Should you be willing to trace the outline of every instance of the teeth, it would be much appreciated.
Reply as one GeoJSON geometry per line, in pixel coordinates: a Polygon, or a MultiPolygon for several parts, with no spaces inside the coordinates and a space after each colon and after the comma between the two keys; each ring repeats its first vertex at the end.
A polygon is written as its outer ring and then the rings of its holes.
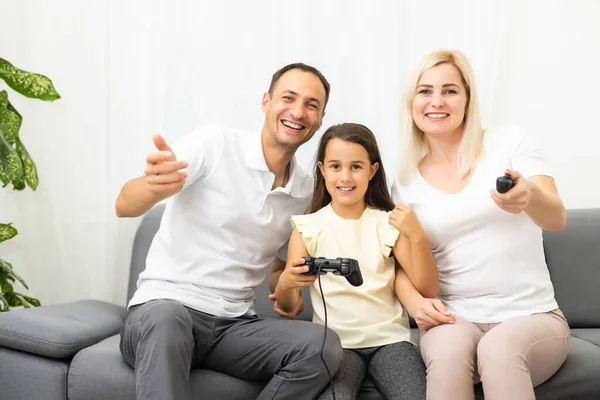
{"type": "Polygon", "coordinates": [[[438,113],[436,114],[425,114],[430,118],[444,118],[448,116],[450,114],[442,113],[438,113]]]}
{"type": "Polygon", "coordinates": [[[303,128],[303,126],[301,125],[292,123],[287,121],[283,121],[282,123],[286,126],[291,128],[299,130],[303,128]]]}
{"type": "Polygon", "coordinates": [[[344,187],[340,187],[339,189],[345,192],[348,192],[352,190],[353,188],[344,187]]]}

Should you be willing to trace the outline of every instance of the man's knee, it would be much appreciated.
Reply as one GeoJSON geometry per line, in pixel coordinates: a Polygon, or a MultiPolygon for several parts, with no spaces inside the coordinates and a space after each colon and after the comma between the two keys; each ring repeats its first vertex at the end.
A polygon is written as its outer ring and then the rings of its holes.
{"type": "Polygon", "coordinates": [[[325,338],[325,329],[322,325],[306,322],[302,327],[303,334],[301,336],[302,345],[298,347],[297,359],[310,368],[315,368],[326,376],[328,375],[323,361],[327,366],[327,368],[332,376],[336,373],[339,368],[343,354],[343,351],[339,337],[336,332],[328,328],[327,333],[325,338]]]}
{"type": "Polygon", "coordinates": [[[191,316],[188,310],[179,302],[168,300],[156,300],[142,305],[143,308],[139,310],[140,314],[139,322],[140,338],[169,338],[163,342],[176,346],[184,344],[193,345],[193,325],[191,316]]]}

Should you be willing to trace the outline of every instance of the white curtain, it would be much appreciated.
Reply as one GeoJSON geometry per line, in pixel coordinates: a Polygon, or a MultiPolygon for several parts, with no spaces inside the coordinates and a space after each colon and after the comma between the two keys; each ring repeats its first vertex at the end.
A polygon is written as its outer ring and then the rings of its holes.
{"type": "MultiPolygon", "coordinates": [[[[0,7],[0,56],[24,69],[42,73],[52,78],[62,98],[52,104],[24,98],[8,89],[10,100],[25,118],[20,134],[37,164],[41,181],[37,192],[0,190],[0,222],[13,222],[20,232],[15,239],[0,244],[0,257],[12,263],[30,285],[30,293],[48,304],[92,297],[124,305],[132,238],[140,219],[117,219],[114,215],[114,201],[124,181],[143,174],[145,156],[152,149],[151,134],[161,132],[172,143],[198,124],[217,121],[237,127],[260,130],[263,119],[259,103],[274,71],[287,63],[302,61],[321,69],[333,87],[323,127],[340,122],[360,122],[370,127],[378,137],[388,175],[395,174],[400,92],[409,70],[421,55],[436,48],[457,48],[466,53],[475,69],[485,125],[520,124],[543,143],[563,198],[568,208],[600,207],[600,191],[592,189],[600,180],[598,161],[600,142],[595,116],[600,108],[600,80],[597,71],[600,60],[600,1],[594,0],[479,1],[319,0],[290,1],[66,0],[2,0],[0,7]]],[[[301,164],[310,168],[320,133],[297,153],[301,164]]]]}

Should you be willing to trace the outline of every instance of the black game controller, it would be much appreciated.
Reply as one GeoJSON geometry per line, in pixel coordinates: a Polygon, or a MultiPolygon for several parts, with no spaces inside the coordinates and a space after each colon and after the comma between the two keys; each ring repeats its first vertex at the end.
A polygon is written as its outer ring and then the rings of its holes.
{"type": "Polygon", "coordinates": [[[363,280],[357,259],[343,258],[329,259],[322,257],[318,257],[304,256],[305,265],[309,267],[309,271],[302,274],[311,275],[315,275],[319,270],[322,275],[328,272],[345,277],[350,284],[354,286],[360,286],[363,284],[363,280]]]}
{"type": "Polygon", "coordinates": [[[496,183],[496,188],[499,193],[505,193],[512,188],[513,184],[512,177],[508,174],[504,174],[506,175],[497,178],[496,183]]]}

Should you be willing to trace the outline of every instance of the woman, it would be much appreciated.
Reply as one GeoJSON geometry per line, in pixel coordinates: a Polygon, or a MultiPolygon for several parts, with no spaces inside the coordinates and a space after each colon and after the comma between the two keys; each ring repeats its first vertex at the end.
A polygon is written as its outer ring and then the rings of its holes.
{"type": "MultiPolygon", "coordinates": [[[[546,163],[538,149],[520,129],[513,127],[482,130],[473,74],[467,58],[459,51],[438,51],[425,56],[412,75],[404,99],[407,125],[402,138],[404,142],[399,175],[392,186],[393,201],[408,205],[417,216],[427,235],[439,270],[441,304],[434,301],[426,302],[416,319],[421,331],[420,346],[427,369],[427,399],[473,399],[473,383],[482,382],[486,400],[503,399],[535,399],[533,388],[550,378],[566,360],[570,339],[569,327],[554,298],[554,292],[545,261],[542,243],[542,229],[560,231],[566,225],[566,212],[546,163]],[[507,193],[499,193],[495,188],[496,177],[509,173],[514,185],[507,193]],[[446,323],[448,314],[456,318],[452,323],[446,323]]],[[[419,309],[418,305],[406,305],[409,310],[419,309]]]]}

